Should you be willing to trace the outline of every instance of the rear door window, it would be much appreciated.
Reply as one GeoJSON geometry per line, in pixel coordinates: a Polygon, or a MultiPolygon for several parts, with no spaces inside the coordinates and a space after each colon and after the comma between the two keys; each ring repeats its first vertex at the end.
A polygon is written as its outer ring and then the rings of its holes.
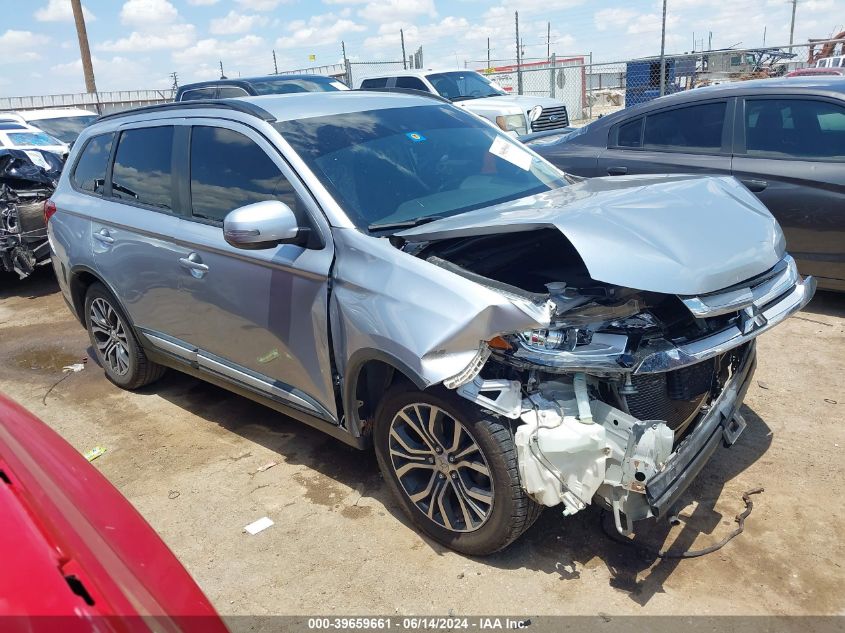
{"type": "Polygon", "coordinates": [[[184,92],[181,96],[180,101],[191,101],[196,100],[211,99],[215,98],[216,87],[212,86],[211,87],[191,89],[184,92]]]}
{"type": "Polygon", "coordinates": [[[104,194],[107,168],[114,134],[103,134],[92,138],[88,140],[80,155],[71,178],[72,183],[79,189],[100,195],[104,194]]]}
{"type": "Polygon", "coordinates": [[[171,125],[155,127],[131,129],[121,133],[114,162],[112,180],[112,193],[114,197],[168,211],[173,208],[172,197],[172,152],[174,129],[171,125]]]}
{"type": "Polygon", "coordinates": [[[383,88],[387,86],[388,78],[373,78],[369,79],[362,80],[361,89],[367,90],[365,89],[383,88]]]}
{"type": "Polygon", "coordinates": [[[247,96],[248,94],[246,90],[238,86],[220,86],[218,89],[217,98],[223,99],[226,98],[233,98],[247,96]]]}
{"type": "Polygon", "coordinates": [[[845,159],[845,107],[828,101],[808,99],[746,99],[745,118],[746,151],[749,156],[762,156],[804,159],[845,159]]]}
{"type": "Polygon", "coordinates": [[[396,77],[395,87],[399,88],[419,90],[422,91],[429,92],[428,88],[419,78],[410,76],[396,77]]]}
{"type": "Polygon", "coordinates": [[[727,102],[716,102],[685,107],[681,107],[646,115],[643,139],[643,147],[661,150],[689,152],[718,152],[721,148],[727,102]]]}
{"type": "Polygon", "coordinates": [[[192,127],[191,140],[190,178],[192,211],[194,217],[221,222],[230,211],[245,205],[266,200],[280,200],[296,211],[296,195],[291,185],[265,151],[250,138],[236,131],[224,128],[201,126],[192,127]]]}

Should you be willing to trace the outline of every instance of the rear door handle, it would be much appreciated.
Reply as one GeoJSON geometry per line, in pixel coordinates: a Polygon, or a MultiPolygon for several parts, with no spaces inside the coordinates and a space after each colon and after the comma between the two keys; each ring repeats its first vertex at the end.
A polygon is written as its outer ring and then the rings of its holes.
{"type": "Polygon", "coordinates": [[[768,185],[767,181],[762,180],[750,179],[742,179],[741,181],[750,191],[755,193],[760,192],[766,189],[768,185]]]}
{"type": "Polygon", "coordinates": [[[179,262],[182,267],[188,269],[194,278],[201,278],[209,271],[209,267],[203,263],[199,254],[192,252],[187,257],[179,258],[179,262]]]}
{"type": "Polygon", "coordinates": [[[102,228],[97,232],[93,234],[93,237],[99,241],[104,244],[110,245],[114,243],[114,238],[110,234],[109,230],[106,228],[102,228]]]}
{"type": "Polygon", "coordinates": [[[626,175],[628,172],[628,168],[623,166],[613,166],[607,168],[607,173],[612,176],[621,175],[626,175]]]}

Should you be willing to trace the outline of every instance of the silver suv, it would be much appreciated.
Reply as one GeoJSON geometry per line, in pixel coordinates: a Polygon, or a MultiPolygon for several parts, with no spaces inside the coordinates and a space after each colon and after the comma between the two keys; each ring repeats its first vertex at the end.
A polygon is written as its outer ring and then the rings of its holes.
{"type": "Polygon", "coordinates": [[[104,117],[81,133],[53,198],[45,205],[54,266],[67,303],[85,327],[108,379],[127,390],[143,387],[172,367],[254,399],[357,447],[374,447],[387,484],[408,516],[425,534],[463,553],[484,554],[504,548],[530,526],[543,506],[561,506],[567,516],[595,502],[612,511],[619,532],[630,533],[634,520],[665,515],[720,443],[732,444],[745,426],[738,411],[755,365],[755,338],[807,303],[816,284],[799,276],[777,223],[753,195],[732,178],[657,176],[575,180],[484,121],[447,103],[418,95],[357,92],[334,92],[161,105],[104,117]]]}

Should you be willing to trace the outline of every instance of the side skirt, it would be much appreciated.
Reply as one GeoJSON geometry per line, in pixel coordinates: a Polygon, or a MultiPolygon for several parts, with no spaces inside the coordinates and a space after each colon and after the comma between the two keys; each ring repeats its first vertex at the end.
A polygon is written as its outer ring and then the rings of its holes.
{"type": "Polygon", "coordinates": [[[180,359],[175,356],[146,345],[144,349],[148,357],[155,362],[205,381],[261,404],[297,420],[323,432],[346,444],[362,450],[367,448],[367,443],[363,437],[355,437],[341,427],[269,397],[241,383],[236,382],[220,375],[211,373],[180,359]]]}

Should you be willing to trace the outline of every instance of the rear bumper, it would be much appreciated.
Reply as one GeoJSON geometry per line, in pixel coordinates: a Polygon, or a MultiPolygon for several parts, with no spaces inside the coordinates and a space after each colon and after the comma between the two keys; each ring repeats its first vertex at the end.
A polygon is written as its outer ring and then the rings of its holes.
{"type": "Polygon", "coordinates": [[[735,372],[709,411],[699,422],[696,427],[682,442],[676,450],[674,458],[670,460],[664,470],[652,477],[646,484],[646,498],[653,515],[657,517],[666,515],[709,460],[720,443],[729,446],[734,443],[744,427],[744,422],[738,412],[743,402],[756,366],[756,342],[751,340],[735,372]]]}

